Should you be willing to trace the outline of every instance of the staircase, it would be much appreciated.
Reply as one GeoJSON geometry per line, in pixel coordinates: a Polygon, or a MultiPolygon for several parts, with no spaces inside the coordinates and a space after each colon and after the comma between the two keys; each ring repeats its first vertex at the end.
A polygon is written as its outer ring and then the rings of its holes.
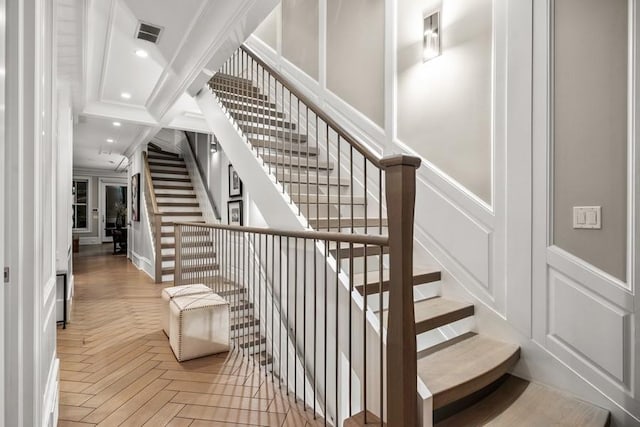
{"type": "MultiPolygon", "coordinates": [[[[172,282],[175,278],[176,246],[174,222],[204,223],[202,210],[196,196],[189,172],[184,161],[178,154],[163,150],[155,144],[148,144],[147,159],[156,204],[161,220],[161,238],[154,241],[160,242],[159,254],[162,264],[162,282],[172,282]]],[[[237,286],[230,281],[226,281],[224,290],[217,292],[230,302],[232,337],[238,345],[253,354],[257,362],[264,366],[272,364],[272,356],[265,351],[261,351],[260,345],[267,341],[259,332],[260,321],[253,314],[253,306],[244,299],[247,290],[237,286]]],[[[213,241],[200,232],[187,232],[187,242],[181,245],[198,250],[182,259],[182,280],[196,281],[210,285],[217,278],[218,264],[213,241]]]]}
{"type": "MultiPolygon", "coordinates": [[[[547,425],[598,426],[609,425],[609,412],[547,387],[508,375],[522,355],[518,344],[500,341],[479,333],[470,331],[450,337],[452,329],[445,335],[437,330],[474,316],[474,304],[440,297],[436,284],[442,279],[439,267],[414,266],[413,275],[416,340],[419,344],[417,357],[417,374],[432,394],[435,424],[446,426],[497,425],[502,426],[523,425],[540,426],[547,425]]],[[[372,207],[366,192],[352,188],[353,179],[338,166],[342,155],[338,141],[338,150],[331,151],[336,143],[323,145],[309,124],[309,111],[300,119],[300,99],[312,108],[313,104],[294,90],[287,81],[247,49],[242,47],[242,64],[255,63],[269,74],[269,86],[265,86],[264,73],[254,73],[254,65],[234,66],[235,58],[210,80],[209,85],[217,99],[291,199],[299,213],[307,219],[309,226],[317,230],[386,235],[388,224],[382,207],[372,207]],[[298,106],[292,114],[291,104],[271,86],[272,77],[298,98],[298,106]]],[[[365,297],[370,310],[378,313],[382,310],[387,326],[388,264],[388,251],[350,244],[331,247],[331,253],[342,265],[343,270],[349,272],[356,290],[365,297]],[[383,278],[382,287],[378,279],[381,274],[383,278]]],[[[348,419],[345,425],[364,425],[363,413],[348,419]]],[[[315,106],[314,113],[322,116],[315,106]]]]}
{"type": "MultiPolygon", "coordinates": [[[[175,265],[175,239],[173,223],[177,221],[182,222],[204,222],[201,208],[197,200],[188,170],[184,161],[178,154],[162,150],[153,144],[149,144],[147,156],[149,169],[152,180],[156,203],[161,219],[161,238],[155,241],[160,241],[160,248],[156,250],[162,261],[162,282],[173,282],[175,265]]],[[[210,262],[192,267],[193,271],[199,269],[212,269],[216,266],[210,262]]],[[[201,257],[213,256],[213,247],[202,253],[201,257]]]]}

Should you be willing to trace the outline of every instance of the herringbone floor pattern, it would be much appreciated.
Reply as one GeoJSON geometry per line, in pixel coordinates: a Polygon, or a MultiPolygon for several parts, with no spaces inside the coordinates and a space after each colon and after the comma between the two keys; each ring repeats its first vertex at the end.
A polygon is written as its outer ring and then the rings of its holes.
{"type": "Polygon", "coordinates": [[[72,321],[65,330],[58,329],[58,354],[61,361],[59,426],[189,426],[193,427],[242,425],[287,426],[321,425],[309,412],[303,412],[302,406],[294,403],[253,363],[234,353],[224,354],[178,363],[173,355],[166,337],[160,329],[161,289],[123,257],[110,255],[110,247],[83,247],[80,255],[74,258],[75,296],[71,315],[72,321]]]}

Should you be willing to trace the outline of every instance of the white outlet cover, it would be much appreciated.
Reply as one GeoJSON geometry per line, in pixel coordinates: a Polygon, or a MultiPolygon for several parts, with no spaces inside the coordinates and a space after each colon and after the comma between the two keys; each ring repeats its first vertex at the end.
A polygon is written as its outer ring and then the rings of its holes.
{"type": "Polygon", "coordinates": [[[573,229],[602,229],[601,210],[601,206],[577,206],[573,208],[573,229]]]}

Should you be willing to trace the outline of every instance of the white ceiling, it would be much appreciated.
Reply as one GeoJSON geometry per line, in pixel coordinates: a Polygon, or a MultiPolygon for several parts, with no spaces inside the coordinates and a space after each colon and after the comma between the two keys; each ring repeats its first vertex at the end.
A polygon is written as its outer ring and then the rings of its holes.
{"type": "Polygon", "coordinates": [[[166,127],[208,132],[208,127],[196,103],[185,91],[195,81],[202,80],[202,72],[205,68],[215,70],[250,34],[276,4],[276,0],[145,0],[57,0],[58,34],[58,69],[60,78],[69,82],[72,86],[75,117],[74,167],[83,168],[116,169],[125,156],[130,156],[137,145],[148,142],[160,130],[166,127]],[[135,33],[140,20],[164,28],[157,44],[135,39],[135,33]],[[140,58],[135,53],[139,48],[149,53],[148,58],[140,58]],[[112,126],[115,119],[123,124],[119,129],[112,126]],[[130,93],[130,99],[122,99],[122,92],[130,93]],[[105,141],[109,138],[116,140],[111,145],[105,141]]]}
{"type": "Polygon", "coordinates": [[[105,118],[80,116],[74,126],[74,142],[73,163],[75,168],[106,169],[122,171],[127,167],[127,158],[122,154],[135,138],[144,130],[145,126],[135,124],[127,122],[120,122],[119,128],[113,125],[114,120],[105,118]]]}

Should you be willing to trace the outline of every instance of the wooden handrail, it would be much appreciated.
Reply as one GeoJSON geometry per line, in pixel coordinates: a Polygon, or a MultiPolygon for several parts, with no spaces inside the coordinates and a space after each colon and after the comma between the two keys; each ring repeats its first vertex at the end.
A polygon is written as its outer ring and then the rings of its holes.
{"type": "Polygon", "coordinates": [[[174,225],[191,226],[195,226],[216,229],[266,235],[297,238],[312,240],[336,242],[359,244],[377,246],[389,246],[389,237],[382,235],[368,235],[333,232],[325,232],[310,230],[291,230],[268,228],[229,225],[221,224],[178,222],[174,222],[174,225]]]}
{"type": "Polygon", "coordinates": [[[149,195],[153,211],[152,214],[158,214],[160,213],[157,206],[157,203],[153,186],[150,168],[148,161],[148,156],[146,152],[143,152],[144,169],[146,186],[149,191],[149,195]]]}
{"type": "Polygon", "coordinates": [[[381,157],[376,154],[367,147],[359,142],[352,136],[344,128],[331,118],[311,99],[296,89],[296,85],[267,64],[254,52],[247,45],[243,45],[239,48],[249,55],[255,61],[266,70],[292,94],[314,112],[318,118],[322,119],[326,123],[344,140],[352,146],[376,167],[381,168],[381,157]]]}
{"type": "Polygon", "coordinates": [[[149,165],[147,152],[143,152],[143,157],[145,180],[145,186],[151,205],[151,212],[148,213],[151,223],[153,234],[155,253],[155,283],[162,283],[162,252],[161,248],[162,242],[162,218],[158,208],[149,165]]]}

